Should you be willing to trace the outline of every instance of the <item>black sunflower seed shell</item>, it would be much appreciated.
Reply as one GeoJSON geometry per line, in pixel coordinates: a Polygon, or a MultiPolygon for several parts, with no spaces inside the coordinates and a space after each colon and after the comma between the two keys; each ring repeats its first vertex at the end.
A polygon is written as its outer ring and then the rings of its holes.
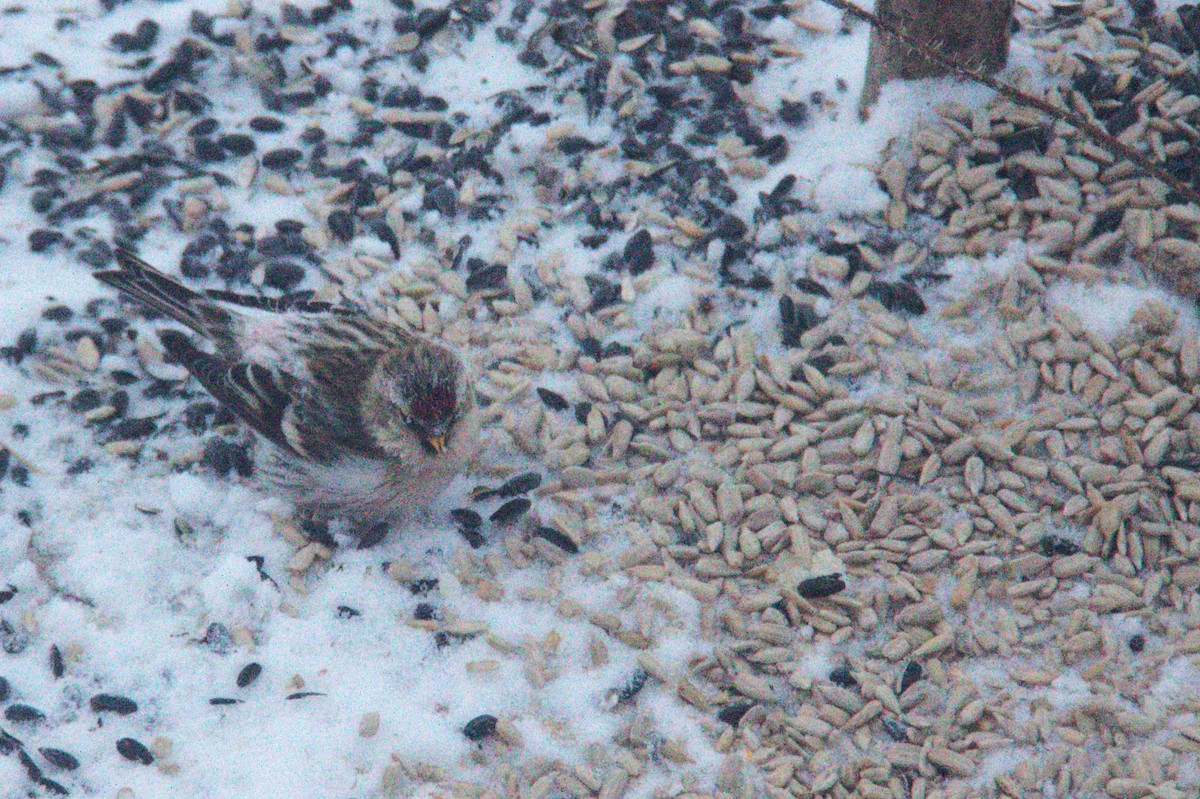
{"type": "Polygon", "coordinates": [[[569,402],[561,395],[549,389],[539,386],[536,390],[540,398],[544,405],[552,410],[557,411],[566,410],[569,406],[569,402]]]}
{"type": "Polygon", "coordinates": [[[528,493],[541,485],[542,479],[541,475],[535,472],[526,472],[509,479],[496,492],[499,497],[512,497],[528,493]]]}
{"type": "Polygon", "coordinates": [[[116,748],[118,752],[123,758],[132,762],[140,762],[145,765],[149,765],[154,762],[154,757],[147,747],[135,739],[127,737],[119,739],[116,743],[116,748]]]}
{"type": "Polygon", "coordinates": [[[514,522],[527,512],[533,504],[528,498],[520,497],[510,500],[502,505],[488,517],[493,524],[502,525],[514,522]]]}
{"type": "Polygon", "coordinates": [[[78,768],[80,764],[77,758],[64,750],[48,747],[42,747],[37,750],[51,765],[64,770],[74,770],[78,768]]]}
{"type": "Polygon", "coordinates": [[[123,696],[106,694],[98,694],[91,697],[89,704],[93,712],[114,712],[120,715],[127,715],[137,712],[138,706],[135,701],[123,696]]]}
{"type": "Polygon", "coordinates": [[[15,723],[32,723],[40,721],[45,718],[45,714],[41,711],[31,706],[19,703],[15,703],[8,706],[5,710],[4,716],[8,720],[15,723]]]}
{"type": "Polygon", "coordinates": [[[578,546],[570,537],[551,527],[545,526],[539,526],[534,530],[533,535],[544,539],[570,554],[577,554],[579,550],[578,546]]]}
{"type": "Polygon", "coordinates": [[[464,727],[462,731],[464,735],[468,740],[475,741],[479,741],[492,735],[495,731],[498,721],[495,716],[487,714],[482,714],[470,720],[464,727]]]}
{"type": "Polygon", "coordinates": [[[811,578],[801,581],[797,588],[797,593],[802,597],[809,599],[823,598],[837,594],[847,588],[840,572],[811,578]]]}
{"type": "Polygon", "coordinates": [[[245,688],[252,684],[262,672],[262,666],[256,662],[251,662],[244,666],[239,672],[236,678],[236,685],[240,688],[245,688]]]}
{"type": "Polygon", "coordinates": [[[463,508],[457,508],[450,512],[451,518],[461,530],[475,530],[482,526],[483,520],[479,513],[471,509],[463,508]]]}
{"type": "Polygon", "coordinates": [[[753,707],[753,703],[747,702],[737,702],[724,706],[718,713],[718,720],[728,725],[736,727],[744,715],[753,707]]]}

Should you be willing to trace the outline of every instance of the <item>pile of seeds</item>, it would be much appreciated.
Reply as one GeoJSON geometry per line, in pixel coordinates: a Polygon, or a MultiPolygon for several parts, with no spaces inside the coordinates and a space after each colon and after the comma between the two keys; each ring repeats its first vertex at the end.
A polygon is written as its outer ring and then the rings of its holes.
{"type": "MultiPolygon", "coordinates": [[[[5,127],[9,181],[19,172],[42,224],[27,237],[33,253],[70,253],[83,270],[111,262],[110,241],[186,241],[178,269],[195,286],[349,300],[459,346],[474,362],[489,420],[470,495],[444,519],[446,591],[399,539],[386,542],[397,603],[440,653],[485,644],[462,669],[481,684],[510,667],[534,698],[521,711],[475,713],[460,728],[472,754],[458,765],[398,752],[363,766],[379,796],[402,796],[427,783],[446,795],[827,797],[1182,797],[1200,784],[1194,683],[1200,646],[1200,346],[1193,317],[1163,293],[1140,291],[1157,275],[1194,296],[1200,212],[1078,134],[1012,103],[948,104],[875,167],[890,201],[875,214],[831,220],[787,170],[807,129],[854,108],[840,74],[768,108],[754,99],[755,76],[804,56],[804,45],[851,35],[810,3],[652,5],[548,2],[359,9],[338,1],[308,10],[236,4],[221,18],[196,12],[177,42],[150,18],[111,38],[126,80],[75,79],[53,56],[36,52],[19,73],[39,82],[39,109],[5,127]],[[521,77],[483,102],[435,88],[440,64],[486,42],[521,77]],[[570,678],[616,673],[604,694],[578,700],[613,733],[598,741],[542,703],[570,678]],[[558,625],[543,637],[496,632],[482,608],[543,607],[558,625]],[[264,195],[296,211],[270,220],[243,209],[264,195]],[[586,662],[568,661],[569,637],[586,642],[586,662]],[[240,87],[233,102],[215,101],[230,74],[240,87]]],[[[2,352],[46,389],[11,408],[0,478],[23,489],[11,507],[36,532],[41,510],[18,430],[54,413],[85,434],[61,468],[70,479],[123,458],[233,480],[253,473],[247,438],[160,352],[138,310],[101,299],[80,308],[54,303],[2,352]]],[[[1016,43],[1032,45],[1042,70],[1071,104],[1190,179],[1200,104],[1194,74],[1198,12],[1089,0],[1022,17],[1016,43]]],[[[278,614],[297,617],[345,554],[280,519],[276,527],[293,551],[281,571],[253,564],[281,593],[278,614]]],[[[195,636],[211,652],[246,650],[272,631],[269,618],[259,629],[209,626],[195,636]]],[[[367,712],[357,730],[363,740],[380,736],[380,712],[367,712]]],[[[183,517],[173,527],[184,547],[198,534],[183,517]]],[[[0,737],[0,753],[31,758],[25,746],[0,737]]],[[[320,699],[294,678],[287,699],[320,699]]],[[[220,694],[209,701],[235,714],[240,700],[220,694]]],[[[364,611],[346,603],[336,615],[352,624],[364,611]]]]}

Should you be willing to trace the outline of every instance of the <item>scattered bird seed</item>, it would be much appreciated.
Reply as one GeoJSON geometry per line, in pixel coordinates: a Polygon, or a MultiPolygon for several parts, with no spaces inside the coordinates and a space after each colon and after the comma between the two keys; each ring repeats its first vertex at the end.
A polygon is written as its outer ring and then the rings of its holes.
{"type": "Polygon", "coordinates": [[[497,525],[505,525],[513,523],[528,511],[532,505],[531,501],[523,496],[509,500],[502,505],[489,516],[489,521],[497,525]]]}

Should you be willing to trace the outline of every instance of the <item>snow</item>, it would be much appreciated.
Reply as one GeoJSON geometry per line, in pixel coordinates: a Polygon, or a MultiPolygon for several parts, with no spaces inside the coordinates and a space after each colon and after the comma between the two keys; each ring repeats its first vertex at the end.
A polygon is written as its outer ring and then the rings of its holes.
{"type": "MultiPolygon", "coordinates": [[[[0,674],[14,686],[14,700],[37,706],[50,717],[41,728],[18,733],[32,745],[64,747],[81,760],[78,795],[114,796],[125,787],[136,797],[278,796],[305,799],[371,794],[395,753],[454,775],[480,776],[491,754],[463,737],[462,726],[482,712],[513,719],[530,755],[569,759],[612,736],[625,721],[603,710],[606,695],[638,668],[637,652],[610,646],[607,664],[591,664],[589,622],[522,599],[520,591],[545,588],[546,569],[536,564],[500,575],[502,599],[481,600],[463,564],[467,547],[444,518],[478,479],[463,477],[428,515],[408,522],[372,551],[338,548],[327,567],[290,582],[285,567],[295,548],[278,534],[291,509],[255,482],[173,471],[170,460],[202,442],[192,440],[135,462],[107,454],[68,411],[27,401],[51,386],[34,384],[17,368],[0,362],[0,392],[17,398],[16,408],[0,411],[0,442],[41,468],[24,489],[6,483],[0,502],[0,585],[18,589],[0,616],[26,625],[36,644],[0,659],[0,674]],[[438,579],[441,603],[489,632],[439,647],[428,631],[412,624],[414,609],[426,600],[386,573],[384,563],[407,563],[414,577],[438,579]],[[509,659],[489,671],[478,666],[497,659],[490,635],[520,648],[543,648],[547,667],[563,675],[536,690],[509,659]],[[143,767],[113,756],[113,741],[134,736],[179,770],[143,767]],[[86,699],[102,691],[136,698],[140,712],[98,722],[86,699]],[[215,622],[234,635],[231,652],[200,640],[215,622]],[[97,463],[83,478],[68,477],[61,466],[84,453],[97,463]],[[47,666],[51,643],[64,652],[67,673],[56,681],[47,666]],[[249,661],[264,665],[256,683],[239,689],[234,678],[249,661]],[[359,722],[370,711],[381,714],[379,735],[360,737],[359,722]],[[218,696],[242,700],[231,707],[208,704],[218,696]],[[31,527],[17,520],[17,510],[33,510],[31,527]],[[317,691],[317,696],[286,700],[295,691],[317,691]],[[29,426],[26,438],[11,433],[15,423],[29,426]],[[181,523],[195,532],[194,541],[177,533],[181,523]],[[261,580],[254,557],[274,581],[261,580]]],[[[941,100],[980,105],[988,92],[945,81],[887,85],[871,120],[860,121],[855,107],[868,41],[863,25],[844,36],[813,35],[778,17],[769,29],[778,36],[791,28],[804,59],[772,65],[752,86],[766,108],[818,89],[839,105],[837,113],[788,132],[789,156],[741,193],[739,213],[786,175],[796,175],[818,211],[830,218],[883,211],[888,201],[869,168],[893,140],[903,136],[941,100]]],[[[128,75],[103,43],[148,15],[164,26],[155,53],[187,27],[192,9],[221,13],[226,0],[163,3],[132,0],[106,16],[90,11],[78,28],[54,29],[56,9],[39,8],[6,18],[0,38],[10,64],[39,49],[62,61],[67,74],[108,82],[128,75]]],[[[0,343],[35,325],[49,298],[79,310],[90,299],[110,295],[67,254],[34,255],[27,252],[29,187],[9,187],[0,222],[0,343]]],[[[424,76],[408,75],[428,93],[454,98],[462,109],[499,116],[492,103],[500,92],[526,90],[542,78],[484,31],[453,53],[441,53],[424,76]]],[[[1113,339],[1147,300],[1179,308],[1195,327],[1195,310],[1158,289],[1062,284],[1050,294],[1102,337],[1113,339]]],[[[672,674],[711,648],[701,635],[703,609],[692,595],[664,584],[658,596],[679,615],[651,653],[672,674]]],[[[721,762],[693,715],[662,687],[646,691],[639,707],[684,741],[699,773],[714,775],[721,762]]],[[[518,257],[518,268],[560,249],[566,274],[582,278],[628,239],[619,232],[601,253],[578,245],[578,231],[566,225],[542,238],[542,252],[518,257]]],[[[268,230],[275,218],[304,216],[303,199],[259,191],[232,198],[228,219],[268,230]]],[[[679,314],[692,302],[692,280],[673,276],[640,293],[632,312],[642,327],[679,314]]],[[[999,256],[950,260],[945,296],[955,297],[985,274],[1005,274],[1028,254],[1022,244],[999,256]]],[[[616,610],[622,577],[594,580],[577,564],[559,599],[616,610]]],[[[1182,657],[1170,663],[1151,693],[1165,705],[1193,697],[1197,669],[1182,657]]],[[[0,120],[20,117],[39,103],[35,85],[18,75],[0,80],[0,120]]],[[[1057,679],[1045,695],[1055,708],[1073,707],[1088,698],[1087,683],[1072,675],[1057,679]]],[[[172,265],[187,240],[153,232],[142,245],[145,257],[172,265]]],[[[838,662],[827,648],[815,647],[799,665],[799,675],[815,680],[838,662]]],[[[8,799],[26,778],[15,759],[0,757],[0,798],[8,799]]],[[[519,195],[531,177],[499,151],[494,165],[519,195]]],[[[1007,749],[988,756],[983,776],[1011,771],[1024,753],[1007,749]]],[[[350,135],[357,119],[349,108],[320,120],[334,135],[350,135]]],[[[546,131],[517,124],[511,139],[530,151],[544,145],[546,131]]],[[[776,324],[776,309],[764,305],[745,314],[751,330],[762,333],[776,324]]],[[[618,558],[627,540],[614,532],[588,542],[601,555],[618,558]]],[[[351,54],[343,47],[334,57],[347,69],[333,83],[348,92],[357,87],[351,54]]],[[[582,136],[605,135],[578,107],[563,110],[582,136]]],[[[230,75],[230,94],[214,99],[224,112],[235,113],[245,88],[230,75]]],[[[389,260],[390,250],[373,237],[353,240],[351,249],[389,260]]],[[[835,30],[841,17],[817,3],[810,20],[835,30]]],[[[8,180],[23,184],[37,165],[17,157],[8,180]]],[[[419,212],[422,198],[417,189],[397,200],[402,210],[419,212]]],[[[548,376],[542,384],[569,395],[573,380],[548,376]]],[[[558,319],[548,303],[530,313],[533,319],[558,319]]],[[[488,239],[473,246],[485,255],[498,245],[488,239]]]]}
{"type": "Polygon", "coordinates": [[[1088,285],[1077,283],[1062,283],[1051,288],[1047,298],[1053,303],[1074,310],[1086,328],[1111,341],[1120,333],[1128,327],[1135,311],[1151,302],[1165,306],[1178,312],[1184,329],[1197,330],[1200,326],[1194,303],[1186,303],[1179,297],[1157,287],[1106,284],[1088,285]]]}

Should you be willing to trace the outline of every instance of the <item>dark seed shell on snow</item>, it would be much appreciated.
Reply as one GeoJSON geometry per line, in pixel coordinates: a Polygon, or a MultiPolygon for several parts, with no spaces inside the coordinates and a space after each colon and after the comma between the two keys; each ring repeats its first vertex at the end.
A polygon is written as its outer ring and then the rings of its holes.
{"type": "Polygon", "coordinates": [[[17,750],[18,760],[25,770],[27,775],[30,780],[36,782],[43,778],[42,770],[33,760],[24,749],[17,750]]]}
{"type": "Polygon", "coordinates": [[[51,645],[49,660],[50,662],[51,671],[55,679],[61,678],[64,674],[65,668],[61,651],[57,645],[51,645]]]}
{"type": "Polygon", "coordinates": [[[640,229],[627,242],[621,257],[621,265],[633,275],[638,275],[652,268],[654,264],[653,242],[650,233],[644,229],[640,229]]]}
{"type": "Polygon", "coordinates": [[[509,479],[495,492],[498,497],[512,497],[528,493],[541,485],[542,479],[540,474],[535,472],[526,472],[509,479]]]}
{"type": "Polygon", "coordinates": [[[884,307],[890,311],[908,313],[914,315],[923,315],[926,310],[926,304],[915,287],[908,283],[902,281],[892,282],[875,280],[871,282],[867,288],[867,293],[877,298],[884,307]]]}
{"type": "Polygon", "coordinates": [[[571,554],[577,554],[579,550],[578,546],[571,538],[552,527],[544,526],[539,526],[533,531],[533,535],[542,538],[563,550],[571,554]]]}
{"type": "Polygon", "coordinates": [[[639,668],[619,687],[613,690],[610,695],[611,702],[614,707],[627,704],[633,701],[646,685],[650,675],[643,669],[639,668]]]}
{"type": "Polygon", "coordinates": [[[258,678],[262,671],[262,666],[256,662],[251,662],[244,666],[239,672],[236,678],[236,683],[237,687],[242,688],[248,687],[258,678]]]}
{"type": "Polygon", "coordinates": [[[521,497],[509,500],[489,516],[489,520],[494,524],[503,525],[514,522],[527,512],[533,503],[527,498],[521,497]]]}
{"type": "Polygon", "coordinates": [[[462,530],[475,530],[482,526],[483,520],[479,513],[469,508],[457,508],[450,511],[450,515],[455,524],[462,530]]]}
{"type": "Polygon", "coordinates": [[[464,727],[462,731],[464,735],[468,740],[475,741],[479,741],[492,735],[495,731],[498,721],[495,716],[487,714],[482,714],[470,720],[464,727]]]}
{"type": "Polygon", "coordinates": [[[507,288],[507,268],[504,264],[487,265],[470,273],[465,281],[466,287],[469,291],[493,291],[507,288]]]}
{"type": "Polygon", "coordinates": [[[250,119],[248,124],[251,129],[257,132],[268,133],[278,132],[284,129],[285,125],[283,121],[273,117],[263,116],[258,116],[250,119]]]}
{"type": "Polygon", "coordinates": [[[119,695],[103,694],[98,694],[91,697],[89,704],[93,712],[113,712],[123,716],[137,712],[138,706],[134,700],[119,695]]]}
{"type": "Polygon", "coordinates": [[[146,746],[133,738],[126,737],[119,739],[116,743],[116,748],[119,754],[125,759],[134,762],[139,762],[145,765],[153,764],[154,758],[152,754],[146,746]]]}
{"type": "Polygon", "coordinates": [[[801,335],[816,326],[819,320],[813,307],[805,303],[796,303],[790,296],[784,295],[779,299],[779,307],[781,327],[781,340],[784,345],[790,347],[801,347],[801,335]]]}
{"type": "Polygon", "coordinates": [[[5,731],[0,730],[0,754],[8,755],[22,748],[24,743],[5,731]]]}
{"type": "Polygon", "coordinates": [[[37,780],[37,784],[41,787],[56,795],[64,796],[69,795],[68,789],[54,780],[43,776],[37,780]]]}
{"type": "Polygon", "coordinates": [[[424,596],[437,589],[439,582],[437,578],[423,578],[410,582],[408,586],[410,593],[414,596],[424,596]]]}
{"type": "Polygon", "coordinates": [[[460,527],[459,531],[462,536],[467,542],[472,549],[479,549],[486,545],[486,538],[480,533],[478,529],[473,528],[469,529],[460,527]]]}
{"type": "Polygon", "coordinates": [[[8,720],[15,723],[31,723],[40,721],[45,718],[45,714],[36,708],[23,704],[15,703],[8,706],[5,710],[4,716],[8,720]]]}
{"type": "Polygon", "coordinates": [[[557,411],[566,410],[569,406],[569,402],[558,393],[542,387],[537,387],[537,392],[544,405],[552,410],[557,411]]]}
{"type": "Polygon", "coordinates": [[[60,749],[46,747],[42,747],[37,750],[49,763],[58,768],[65,770],[75,770],[80,766],[79,762],[74,756],[67,752],[60,749]]]}
{"type": "Polygon", "coordinates": [[[241,699],[224,697],[215,697],[208,700],[210,705],[215,706],[225,706],[239,704],[243,702],[241,699]]]}

